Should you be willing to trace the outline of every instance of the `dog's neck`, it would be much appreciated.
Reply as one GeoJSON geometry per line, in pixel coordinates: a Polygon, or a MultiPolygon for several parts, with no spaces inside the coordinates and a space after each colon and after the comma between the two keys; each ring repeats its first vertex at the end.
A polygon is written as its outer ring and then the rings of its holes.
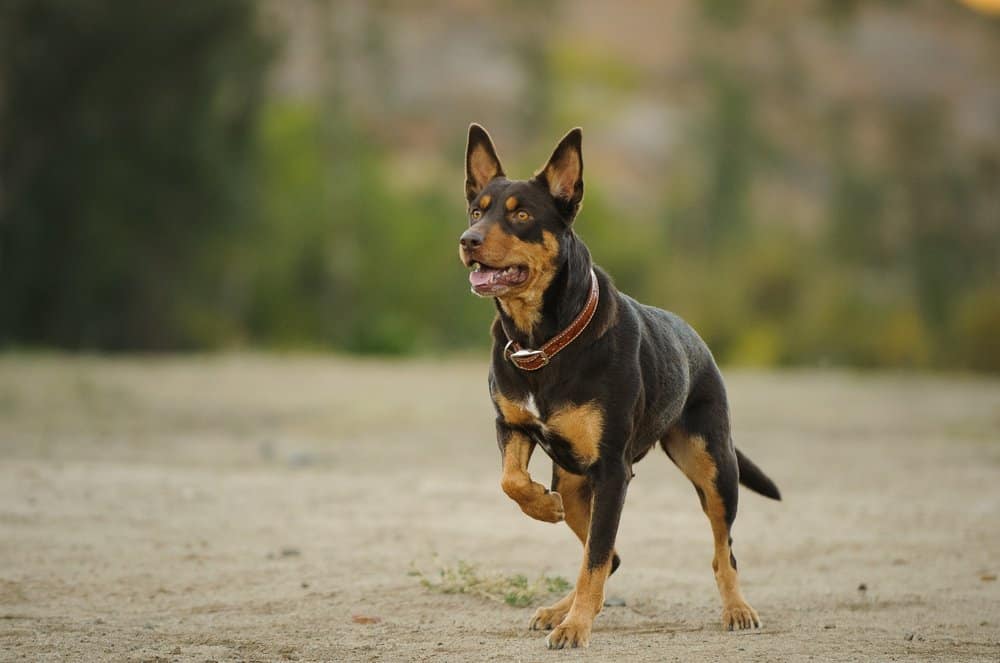
{"type": "Polygon", "coordinates": [[[509,339],[526,348],[538,348],[571,324],[584,308],[590,294],[592,262],[589,251],[583,242],[570,230],[561,240],[560,263],[553,278],[541,294],[539,302],[523,299],[495,300],[504,330],[509,339]]]}

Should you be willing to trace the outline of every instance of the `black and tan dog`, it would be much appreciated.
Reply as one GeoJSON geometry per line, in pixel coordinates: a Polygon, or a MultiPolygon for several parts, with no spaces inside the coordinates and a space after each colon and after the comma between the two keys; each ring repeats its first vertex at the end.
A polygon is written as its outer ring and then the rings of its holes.
{"type": "Polygon", "coordinates": [[[530,517],[547,522],[565,521],[584,545],[584,558],[574,591],[552,606],[538,609],[530,622],[531,629],[553,629],[547,638],[549,648],[587,646],[593,621],[603,606],[605,580],[620,565],[614,544],[633,462],[640,460],[657,441],[693,484],[710,523],[714,539],[713,567],[723,605],[722,622],[726,629],[759,627],[758,615],[741,594],[730,533],[737,512],[738,482],[765,496],[780,500],[778,487],[732,445],[727,399],[722,378],[708,348],[692,328],[675,314],[641,304],[617,290],[604,272],[593,265],[589,251],[572,228],[583,197],[581,131],[575,128],[561,140],[547,164],[528,181],[506,179],[491,139],[481,126],[470,126],[466,160],[466,192],[470,225],[460,238],[460,258],[469,268],[473,293],[496,299],[498,315],[492,327],[493,345],[489,389],[497,413],[496,432],[502,455],[502,488],[530,517]],[[540,445],[553,461],[552,491],[533,481],[526,470],[535,445],[540,445]]]}

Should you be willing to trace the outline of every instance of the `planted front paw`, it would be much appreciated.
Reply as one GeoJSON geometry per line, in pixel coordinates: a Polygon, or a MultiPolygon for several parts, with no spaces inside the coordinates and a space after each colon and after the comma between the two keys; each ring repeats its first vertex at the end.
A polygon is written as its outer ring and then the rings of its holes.
{"type": "Polygon", "coordinates": [[[562,649],[568,647],[572,648],[589,646],[589,639],[591,630],[592,622],[585,622],[581,620],[567,620],[562,623],[553,630],[546,638],[546,642],[549,649],[562,649]]]}
{"type": "Polygon", "coordinates": [[[760,627],[761,623],[759,617],[756,612],[749,604],[744,601],[739,601],[731,604],[725,607],[722,612],[722,622],[723,626],[726,630],[747,629],[754,627],[760,627]]]}
{"type": "Polygon", "coordinates": [[[522,511],[533,518],[539,520],[553,523],[557,523],[563,520],[565,515],[561,495],[557,492],[548,492],[539,495],[530,501],[520,504],[522,511]]]}

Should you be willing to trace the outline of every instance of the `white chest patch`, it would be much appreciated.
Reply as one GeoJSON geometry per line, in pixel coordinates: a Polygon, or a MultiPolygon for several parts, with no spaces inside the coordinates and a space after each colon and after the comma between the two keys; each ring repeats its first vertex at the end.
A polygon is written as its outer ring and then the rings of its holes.
{"type": "Polygon", "coordinates": [[[525,410],[537,419],[540,419],[540,413],[536,403],[533,394],[529,393],[524,405],[525,410]]]}

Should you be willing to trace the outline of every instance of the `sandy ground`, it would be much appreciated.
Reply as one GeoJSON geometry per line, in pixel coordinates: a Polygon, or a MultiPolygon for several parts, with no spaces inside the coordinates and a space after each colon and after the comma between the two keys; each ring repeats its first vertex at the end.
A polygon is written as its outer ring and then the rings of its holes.
{"type": "MultiPolygon", "coordinates": [[[[744,491],[734,537],[746,595],[764,620],[759,631],[731,633],[721,631],[708,525],[691,487],[661,453],[653,453],[636,467],[618,540],[623,566],[609,584],[609,594],[626,602],[599,615],[589,650],[548,652],[541,633],[525,629],[533,608],[515,608],[472,596],[433,594],[407,572],[463,559],[491,572],[574,576],[582,552],[567,527],[528,520],[498,489],[498,461],[482,361],[365,362],[333,358],[254,356],[112,360],[9,356],[0,358],[0,660],[55,661],[472,661],[871,660],[1000,661],[1000,382],[969,378],[806,373],[728,374],[738,444],[780,484],[786,500],[778,504],[744,491]],[[377,623],[355,624],[354,615],[379,618],[377,623]]],[[[550,463],[539,451],[531,465],[536,477],[548,477],[550,463]]]]}

